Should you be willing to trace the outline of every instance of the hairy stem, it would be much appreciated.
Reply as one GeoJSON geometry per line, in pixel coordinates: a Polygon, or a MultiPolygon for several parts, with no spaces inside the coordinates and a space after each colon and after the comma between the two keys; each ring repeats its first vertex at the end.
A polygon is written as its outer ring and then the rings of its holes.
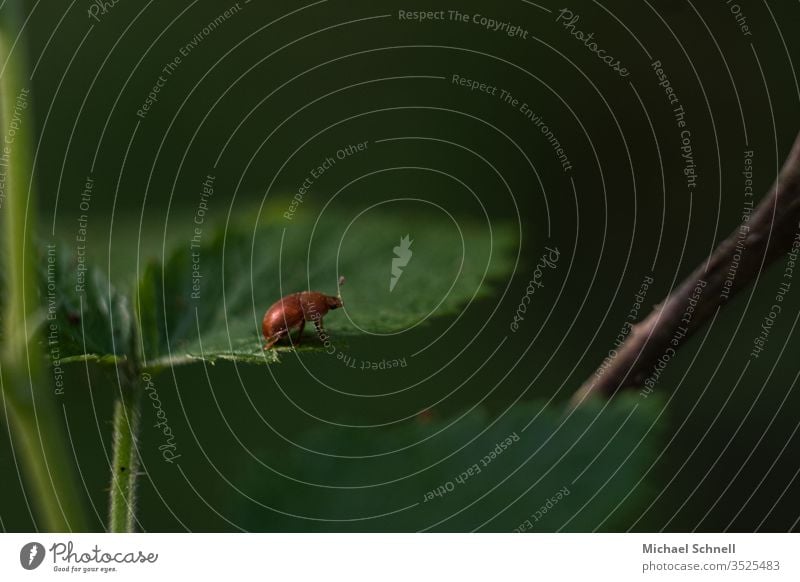
{"type": "Polygon", "coordinates": [[[800,233],[800,137],[799,135],[774,186],[752,213],[745,229],[736,230],[717,247],[708,260],[690,275],[645,319],[634,326],[611,363],[600,368],[583,384],[573,397],[573,404],[581,403],[589,394],[611,395],[620,389],[640,385],[653,371],[658,359],[669,350],[676,350],[734,295],[750,283],[771,263],[791,249],[794,240],[800,233]],[[734,269],[736,254],[740,255],[738,268],[734,269]]]}
{"type": "Polygon", "coordinates": [[[138,455],[138,433],[140,421],[141,386],[132,374],[120,373],[120,396],[115,404],[113,422],[113,455],[110,494],[109,532],[135,532],[136,516],[136,484],[139,466],[138,455]]]}

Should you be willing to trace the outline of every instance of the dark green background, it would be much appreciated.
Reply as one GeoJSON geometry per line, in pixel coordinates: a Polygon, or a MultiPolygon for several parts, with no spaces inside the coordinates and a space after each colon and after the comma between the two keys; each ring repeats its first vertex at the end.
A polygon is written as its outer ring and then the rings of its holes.
{"type": "MultiPolygon", "coordinates": [[[[724,2],[658,1],[599,5],[583,1],[570,3],[585,31],[595,31],[599,43],[628,66],[630,78],[615,75],[543,11],[523,2],[481,3],[324,2],[261,30],[265,24],[301,6],[295,2],[252,2],[202,42],[180,65],[144,121],[135,116],[163,66],[228,4],[208,1],[134,3],[123,0],[95,25],[81,8],[67,12],[56,2],[41,3],[29,19],[28,40],[35,73],[31,83],[39,135],[36,161],[43,235],[74,241],[80,193],[87,174],[96,180],[89,221],[90,253],[123,289],[136,277],[137,259],[161,258],[163,248],[186,243],[204,177],[211,172],[218,177],[208,221],[221,226],[229,213],[251,221],[262,202],[278,213],[315,163],[349,142],[418,135],[462,144],[485,156],[506,179],[514,201],[497,175],[462,149],[432,140],[371,144],[368,154],[336,166],[307,198],[302,210],[313,215],[334,191],[364,173],[392,166],[427,166],[451,173],[474,189],[495,224],[521,228],[521,258],[516,273],[494,284],[496,295],[476,303],[420,368],[431,372],[459,351],[501,303],[488,327],[446,375],[393,398],[357,399],[321,389],[293,357],[272,368],[227,365],[183,367],[158,378],[159,395],[184,448],[183,476],[159,457],[157,435],[145,424],[141,446],[148,475],[141,480],[141,528],[152,530],[331,529],[316,522],[287,519],[248,503],[209,466],[209,459],[231,481],[252,493],[269,477],[235,441],[228,426],[262,458],[279,459],[292,447],[261,423],[254,406],[287,438],[312,439],[320,423],[294,407],[276,388],[274,374],[298,404],[328,419],[359,425],[387,422],[425,408],[467,376],[500,342],[545,244],[559,246],[563,261],[538,298],[526,324],[474,379],[432,411],[435,419],[444,419],[482,401],[490,387],[524,356],[481,407],[489,419],[516,401],[553,401],[559,408],[605,356],[645,274],[655,275],[647,305],[656,303],[738,224],[741,215],[743,150],[754,149],[756,193],[766,192],[800,125],[800,95],[791,62],[800,60],[796,35],[800,6],[788,2],[744,5],[754,36],[742,37],[724,2]],[[499,85],[527,102],[545,118],[568,153],[575,171],[565,176],[546,141],[519,112],[491,97],[433,79],[385,79],[410,75],[450,77],[453,73],[499,85]],[[690,197],[683,184],[677,129],[646,54],[613,12],[664,65],[687,113],[702,185],[690,197]],[[398,8],[477,12],[520,24],[531,32],[526,42],[468,24],[397,22],[398,8]],[[314,134],[350,116],[376,111],[321,132],[278,173],[288,156],[314,134]],[[285,118],[319,96],[359,83],[310,105],[262,143],[285,118]],[[541,183],[510,140],[515,140],[535,165],[541,183]],[[230,137],[218,169],[211,166],[230,137]],[[303,72],[260,105],[266,95],[303,72]],[[351,22],[386,13],[393,17],[351,22]]],[[[658,461],[635,496],[659,499],[635,522],[605,523],[601,529],[788,530],[798,517],[800,453],[795,324],[800,291],[792,289],[763,356],[736,382],[783,271],[775,265],[686,346],[658,383],[666,412],[659,424],[658,461]]],[[[67,416],[85,486],[101,519],[105,517],[112,388],[104,369],[74,365],[68,371],[67,416]]],[[[336,211],[354,213],[373,202],[403,196],[437,199],[462,221],[481,220],[479,209],[454,182],[428,172],[398,169],[363,180],[336,202],[336,211]]],[[[417,379],[417,372],[345,375],[323,354],[305,354],[302,362],[317,374],[360,394],[375,394],[417,379]]],[[[1,517],[6,530],[33,529],[4,431],[0,439],[1,517]]],[[[347,339],[354,352],[375,357],[424,343],[449,325],[452,316],[441,317],[388,345],[357,337],[347,339]]],[[[341,526],[354,529],[417,529],[425,523],[387,520],[341,526]]],[[[509,530],[539,504],[532,502],[490,529],[509,530]]],[[[337,464],[310,455],[318,473],[336,475],[337,464]]],[[[286,511],[302,512],[302,502],[286,494],[278,500],[286,511]]],[[[472,529],[487,516],[476,515],[443,529],[472,529]]],[[[380,442],[382,429],[371,429],[370,438],[380,442]]],[[[403,497],[402,483],[387,494],[403,497]]],[[[415,216],[401,215],[412,231],[415,216]]]]}

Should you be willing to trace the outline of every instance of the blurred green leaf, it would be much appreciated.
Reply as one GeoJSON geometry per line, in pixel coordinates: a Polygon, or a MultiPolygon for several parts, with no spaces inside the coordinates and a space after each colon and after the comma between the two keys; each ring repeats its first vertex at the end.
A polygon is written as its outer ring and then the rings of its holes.
{"type": "MultiPolygon", "coordinates": [[[[114,363],[129,356],[132,347],[132,328],[131,307],[128,298],[111,286],[107,276],[88,262],[80,263],[72,251],[66,247],[53,244],[40,244],[36,258],[39,276],[39,318],[46,355],[52,360],[58,360],[62,363],[87,360],[114,363]]],[[[0,267],[0,288],[5,288],[6,269],[0,267]]],[[[3,308],[4,293],[0,293],[0,313],[3,308]]]]}
{"type": "MultiPolygon", "coordinates": [[[[327,314],[324,325],[334,340],[351,334],[384,333],[409,328],[434,315],[451,314],[475,297],[489,293],[490,281],[511,270],[511,252],[516,241],[507,229],[495,227],[492,234],[485,225],[420,219],[411,215],[372,212],[367,221],[328,212],[322,214],[318,224],[298,216],[291,221],[276,213],[255,228],[233,228],[192,246],[189,240],[160,263],[149,264],[139,282],[137,307],[141,324],[145,360],[150,367],[202,359],[211,362],[222,359],[266,364],[277,360],[277,350],[262,351],[261,320],[266,309],[281,297],[297,291],[313,290],[336,295],[338,275],[348,277],[341,291],[346,308],[327,314]],[[407,233],[413,241],[411,257],[392,291],[389,286],[395,247],[407,233]]],[[[322,345],[307,326],[303,349],[320,349],[322,345]]]]}
{"type": "Polygon", "coordinates": [[[640,513],[654,492],[643,478],[657,455],[659,436],[656,419],[663,405],[658,399],[643,400],[637,396],[622,395],[609,402],[591,402],[571,413],[539,402],[518,403],[494,420],[483,411],[475,411],[458,418],[421,422],[397,428],[363,430],[324,426],[310,432],[296,446],[279,451],[261,451],[262,467],[254,463],[236,484],[244,484],[241,492],[275,511],[241,497],[235,512],[237,523],[252,531],[462,531],[466,530],[497,531],[580,531],[625,529],[640,513]]]}

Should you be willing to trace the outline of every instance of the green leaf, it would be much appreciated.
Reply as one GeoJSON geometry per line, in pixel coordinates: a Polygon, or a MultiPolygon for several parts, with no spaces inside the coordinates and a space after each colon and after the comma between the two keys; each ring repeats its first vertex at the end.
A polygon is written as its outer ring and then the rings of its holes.
{"type": "MultiPolygon", "coordinates": [[[[128,358],[132,348],[132,312],[129,300],[111,285],[106,275],[88,262],[80,262],[75,253],[65,246],[49,243],[39,243],[36,259],[40,286],[37,292],[39,302],[37,324],[41,330],[45,354],[53,361],[64,363],[88,360],[113,364],[128,358]]],[[[7,270],[0,265],[0,289],[5,289],[7,270]]],[[[4,308],[5,293],[0,292],[0,314],[4,308]]],[[[0,330],[0,342],[5,341],[0,330]]]]}
{"type": "Polygon", "coordinates": [[[47,315],[46,335],[55,323],[62,359],[68,361],[87,358],[98,361],[112,363],[129,356],[132,348],[132,324],[130,302],[126,296],[117,292],[103,272],[88,263],[81,263],[75,255],[63,248],[51,249],[45,261],[45,277],[42,288],[46,297],[47,315]],[[50,293],[55,286],[55,297],[50,293]],[[53,298],[56,302],[54,311],[53,298]]]}
{"type": "MultiPolygon", "coordinates": [[[[425,220],[409,215],[372,212],[366,219],[328,212],[322,213],[318,224],[298,216],[290,220],[275,212],[255,227],[235,227],[213,237],[201,234],[193,247],[189,240],[160,263],[149,264],[140,280],[137,301],[146,365],[155,366],[180,363],[201,359],[212,362],[221,359],[258,363],[276,362],[281,348],[264,353],[260,322],[266,309],[283,295],[307,289],[336,295],[338,275],[348,277],[341,291],[346,308],[327,314],[324,324],[334,341],[353,334],[382,333],[411,328],[430,317],[454,313],[472,299],[490,293],[490,282],[510,270],[516,240],[507,229],[465,222],[425,220]],[[390,290],[393,250],[405,235],[410,235],[412,255],[394,288],[390,290]]],[[[320,349],[321,344],[307,326],[304,349],[320,349]]]]}
{"type": "Polygon", "coordinates": [[[635,521],[655,492],[643,478],[657,455],[660,430],[655,421],[664,404],[657,399],[622,395],[609,402],[592,402],[570,413],[539,402],[518,403],[493,420],[485,412],[475,411],[458,418],[383,429],[345,429],[328,425],[309,432],[295,447],[287,446],[285,450],[259,451],[263,466],[253,463],[237,482],[243,494],[235,509],[236,523],[251,531],[529,531],[616,531],[635,521]]]}

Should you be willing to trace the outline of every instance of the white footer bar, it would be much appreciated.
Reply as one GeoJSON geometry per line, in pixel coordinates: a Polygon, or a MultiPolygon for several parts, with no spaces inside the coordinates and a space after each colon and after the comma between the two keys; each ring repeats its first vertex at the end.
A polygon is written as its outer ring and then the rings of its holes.
{"type": "Polygon", "coordinates": [[[230,580],[323,580],[329,582],[448,580],[466,581],[567,580],[703,580],[800,581],[800,534],[346,534],[5,534],[0,536],[0,580],[165,580],[172,576],[193,580],[226,578],[230,580]]]}

